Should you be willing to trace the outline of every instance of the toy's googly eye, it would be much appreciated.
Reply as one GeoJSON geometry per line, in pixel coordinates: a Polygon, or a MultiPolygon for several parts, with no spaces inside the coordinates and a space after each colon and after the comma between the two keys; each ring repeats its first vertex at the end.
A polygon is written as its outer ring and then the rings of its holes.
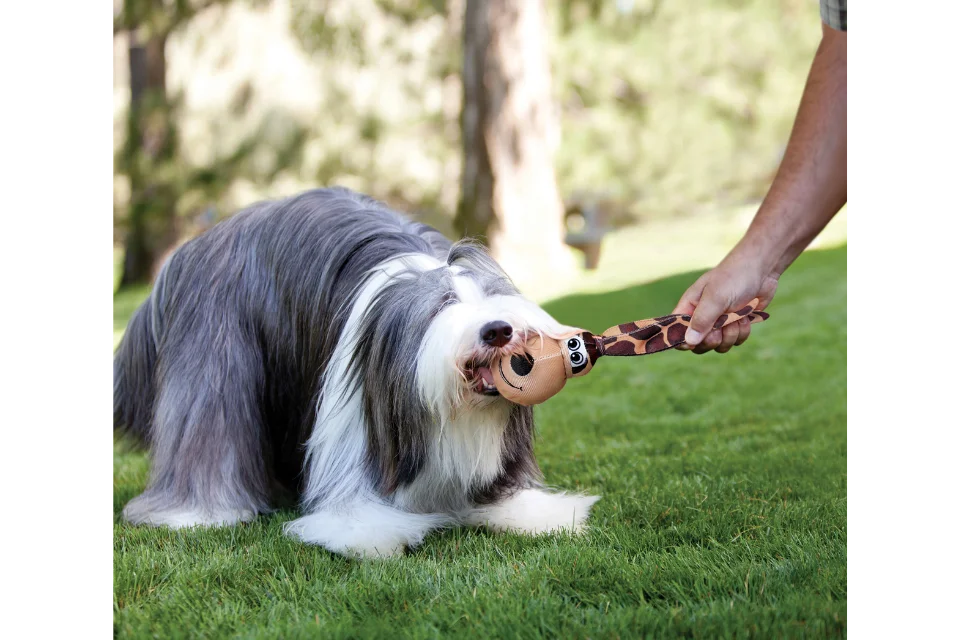
{"type": "Polygon", "coordinates": [[[578,351],[570,353],[570,359],[573,365],[578,365],[582,363],[584,358],[582,354],[578,351]]]}
{"type": "Polygon", "coordinates": [[[570,351],[575,351],[579,349],[581,345],[581,341],[577,338],[572,338],[567,341],[567,346],[570,351]]]}

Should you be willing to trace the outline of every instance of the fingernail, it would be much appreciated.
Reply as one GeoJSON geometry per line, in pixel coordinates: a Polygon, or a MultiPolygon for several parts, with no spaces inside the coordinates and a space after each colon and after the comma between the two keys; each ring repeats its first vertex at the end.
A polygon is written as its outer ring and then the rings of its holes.
{"type": "Polygon", "coordinates": [[[696,345],[700,343],[703,337],[701,333],[695,330],[691,327],[689,327],[685,335],[685,342],[692,345],[696,345]]]}

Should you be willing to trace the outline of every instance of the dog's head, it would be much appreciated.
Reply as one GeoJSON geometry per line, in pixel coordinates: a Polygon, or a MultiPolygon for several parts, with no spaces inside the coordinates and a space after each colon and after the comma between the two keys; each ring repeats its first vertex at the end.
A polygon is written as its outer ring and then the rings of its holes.
{"type": "Polygon", "coordinates": [[[461,481],[465,490],[477,483],[487,486],[502,473],[509,473],[514,481],[539,474],[532,456],[532,416],[529,407],[518,406],[498,394],[490,366],[502,355],[519,352],[530,334],[557,336],[569,332],[535,304],[521,296],[504,272],[481,248],[461,242],[451,249],[446,263],[420,253],[392,259],[373,272],[353,304],[346,339],[357,336],[350,361],[342,363],[361,395],[370,463],[375,466],[380,489],[388,492],[412,483],[431,458],[433,471],[461,481]]]}
{"type": "Polygon", "coordinates": [[[559,335],[570,329],[561,325],[537,305],[522,296],[496,262],[491,259],[482,248],[460,242],[450,253],[449,264],[451,295],[433,319],[424,335],[422,352],[417,371],[418,385],[425,401],[436,410],[461,410],[468,407],[482,407],[506,400],[499,397],[491,367],[501,356],[521,351],[529,335],[559,335]]]}
{"type": "Polygon", "coordinates": [[[391,279],[372,300],[361,334],[361,351],[366,353],[366,388],[396,395],[391,399],[381,398],[390,405],[411,402],[414,393],[427,411],[446,417],[466,410],[479,409],[506,402],[495,386],[491,365],[502,356],[520,351],[531,334],[558,336],[569,332],[572,328],[562,326],[537,305],[522,296],[496,262],[481,247],[462,242],[452,247],[446,265],[429,268],[421,263],[391,279]]]}

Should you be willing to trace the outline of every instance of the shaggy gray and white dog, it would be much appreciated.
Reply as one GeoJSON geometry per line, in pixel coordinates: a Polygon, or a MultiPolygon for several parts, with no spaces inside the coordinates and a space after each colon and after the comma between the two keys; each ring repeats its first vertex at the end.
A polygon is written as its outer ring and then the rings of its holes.
{"type": "Polygon", "coordinates": [[[499,267],[482,249],[467,243],[452,244],[431,227],[409,221],[368,197],[340,188],[311,191],[283,201],[261,203],[239,213],[176,250],[159,274],[151,295],[135,313],[115,356],[115,427],[134,433],[150,445],[154,465],[147,490],[127,504],[122,515],[131,523],[167,526],[232,525],[271,511],[286,495],[298,498],[303,516],[287,525],[288,534],[344,555],[393,555],[419,543],[430,530],[453,525],[486,526],[495,531],[540,532],[581,529],[596,497],[545,491],[533,451],[533,411],[498,397],[488,365],[495,356],[517,349],[530,331],[556,336],[569,330],[520,294],[499,267]]]}

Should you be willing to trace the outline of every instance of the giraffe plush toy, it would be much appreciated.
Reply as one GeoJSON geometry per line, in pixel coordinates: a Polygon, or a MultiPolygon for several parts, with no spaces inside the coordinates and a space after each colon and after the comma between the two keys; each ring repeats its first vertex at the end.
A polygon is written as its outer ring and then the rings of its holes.
{"type": "MultiPolygon", "coordinates": [[[[518,404],[528,406],[541,403],[560,391],[568,378],[584,376],[591,371],[597,359],[603,356],[630,356],[651,354],[677,347],[685,342],[685,334],[692,318],[688,315],[674,314],[613,326],[599,336],[585,330],[578,330],[556,338],[533,335],[528,338],[522,351],[502,356],[493,363],[494,382],[500,394],[507,399],[518,404]]],[[[753,324],[770,318],[767,313],[755,310],[760,300],[755,299],[740,310],[720,316],[714,325],[717,329],[746,318],[753,324]]]]}

